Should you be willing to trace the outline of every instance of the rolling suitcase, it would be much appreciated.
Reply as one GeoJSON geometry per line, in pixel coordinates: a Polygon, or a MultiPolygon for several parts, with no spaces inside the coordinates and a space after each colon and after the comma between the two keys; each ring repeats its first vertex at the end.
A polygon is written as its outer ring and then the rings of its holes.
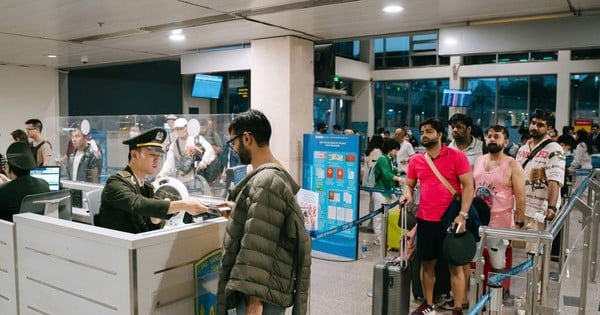
{"type": "MultiPolygon", "coordinates": [[[[373,290],[372,315],[403,314],[408,314],[410,303],[410,271],[405,253],[405,243],[403,240],[399,242],[399,255],[398,259],[387,258],[383,261],[378,263],[374,266],[373,277],[373,290]]],[[[404,219],[401,228],[406,228],[406,219],[404,219]]],[[[401,207],[401,211],[405,211],[405,207],[401,207]]],[[[406,214],[400,217],[406,218],[406,214]]]]}

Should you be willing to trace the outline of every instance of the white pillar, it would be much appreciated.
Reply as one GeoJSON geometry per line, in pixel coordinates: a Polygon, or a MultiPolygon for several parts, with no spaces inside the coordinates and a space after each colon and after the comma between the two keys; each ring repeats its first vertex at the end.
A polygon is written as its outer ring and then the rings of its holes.
{"type": "MultiPolygon", "coordinates": [[[[557,81],[556,85],[557,89],[556,93],[556,109],[555,118],[556,116],[555,127],[556,131],[560,134],[563,126],[570,125],[569,112],[570,114],[571,83],[570,85],[571,70],[568,68],[571,61],[571,50],[560,50],[558,53],[558,64],[559,64],[557,76],[557,81]]],[[[578,117],[570,117],[574,119],[578,117]]]]}
{"type": "Polygon", "coordinates": [[[251,44],[251,108],[263,111],[270,121],[273,132],[270,145],[274,155],[300,184],[301,183],[302,165],[302,142],[303,134],[312,132],[313,121],[313,100],[314,68],[313,64],[314,48],[313,42],[298,38],[289,36],[255,40],[251,44]]]}

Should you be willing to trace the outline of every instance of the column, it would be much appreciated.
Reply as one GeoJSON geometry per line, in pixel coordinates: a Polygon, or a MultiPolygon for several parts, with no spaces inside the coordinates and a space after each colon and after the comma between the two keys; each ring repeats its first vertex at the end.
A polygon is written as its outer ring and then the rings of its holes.
{"type": "Polygon", "coordinates": [[[302,144],[303,134],[312,132],[313,121],[313,96],[314,74],[313,61],[314,53],[313,42],[290,36],[255,40],[251,44],[251,108],[263,111],[270,121],[273,130],[270,145],[274,155],[300,184],[301,183],[302,165],[302,144]]]}

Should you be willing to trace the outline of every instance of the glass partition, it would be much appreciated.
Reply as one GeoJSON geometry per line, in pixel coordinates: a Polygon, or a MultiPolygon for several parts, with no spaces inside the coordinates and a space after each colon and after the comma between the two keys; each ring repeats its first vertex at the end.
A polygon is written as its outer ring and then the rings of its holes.
{"type": "Polygon", "coordinates": [[[46,120],[45,124],[53,127],[48,130],[57,130],[58,134],[48,135],[53,141],[53,162],[61,167],[61,179],[97,183],[105,183],[109,176],[127,167],[129,150],[122,142],[155,127],[165,128],[167,136],[163,146],[166,153],[162,155],[157,178],[165,177],[174,178],[182,182],[191,194],[225,197],[227,189],[231,184],[240,180],[246,172],[245,166],[237,167],[240,163],[236,153],[227,146],[228,136],[228,126],[235,115],[226,114],[222,115],[178,115],[174,118],[185,118],[176,125],[176,120],[170,115],[139,115],[60,117],[46,120]],[[185,127],[180,126],[185,122],[185,127]]]}

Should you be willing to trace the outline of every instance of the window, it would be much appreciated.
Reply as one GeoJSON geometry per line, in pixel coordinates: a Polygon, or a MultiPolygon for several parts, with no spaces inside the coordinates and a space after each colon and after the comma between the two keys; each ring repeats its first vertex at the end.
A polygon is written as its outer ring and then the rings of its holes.
{"type": "Polygon", "coordinates": [[[448,79],[432,80],[396,81],[375,82],[375,102],[374,100],[375,124],[376,128],[382,127],[391,132],[396,128],[407,124],[413,128],[413,132],[416,132],[420,123],[424,120],[430,118],[438,118],[443,120],[447,120],[448,112],[448,108],[443,108],[438,105],[443,89],[448,88],[449,84],[448,79]]]}
{"type": "Polygon", "coordinates": [[[583,60],[596,59],[600,59],[600,49],[587,49],[583,50],[572,50],[571,53],[571,60],[583,60]]]}
{"type": "Polygon", "coordinates": [[[418,33],[407,35],[394,37],[378,38],[374,40],[375,54],[375,69],[398,68],[439,65],[445,65],[449,64],[449,57],[441,57],[437,55],[438,39],[438,35],[436,31],[435,33],[418,33]]]}
{"type": "Polygon", "coordinates": [[[600,73],[593,73],[591,74],[576,74],[571,76],[571,98],[570,111],[571,119],[591,119],[598,122],[598,113],[600,109],[600,73]]]}

